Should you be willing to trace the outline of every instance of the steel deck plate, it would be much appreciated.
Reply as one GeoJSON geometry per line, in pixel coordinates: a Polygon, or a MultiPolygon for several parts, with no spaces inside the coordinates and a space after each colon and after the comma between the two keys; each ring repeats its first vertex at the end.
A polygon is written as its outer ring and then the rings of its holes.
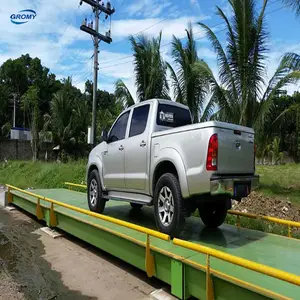
{"type": "MultiPolygon", "coordinates": [[[[300,276],[300,240],[285,237],[237,227],[225,224],[214,230],[210,230],[205,227],[199,218],[191,217],[187,219],[185,227],[180,237],[182,239],[203,245],[256,262],[295,274],[300,276]]],[[[214,258],[211,258],[211,268],[243,281],[251,283],[268,290],[295,299],[300,299],[300,288],[296,286],[214,258]]],[[[150,228],[156,230],[152,207],[144,207],[139,211],[134,211],[128,203],[109,200],[103,214],[116,218],[150,228]]],[[[86,194],[65,189],[37,189],[32,191],[33,193],[88,210],[86,194]]],[[[100,225],[113,230],[127,235],[139,241],[145,242],[145,234],[99,219],[55,205],[54,207],[55,211],[63,213],[69,216],[74,217],[100,225]]],[[[194,251],[176,246],[171,242],[167,242],[151,237],[151,244],[174,255],[181,256],[183,262],[190,264],[194,262],[205,266],[205,255],[198,253],[194,251]]],[[[35,198],[22,194],[22,198],[37,203],[35,198]]],[[[48,207],[51,205],[47,202],[41,200],[41,205],[48,207]]],[[[13,191],[12,193],[16,195],[21,195],[21,192],[13,191]]]]}

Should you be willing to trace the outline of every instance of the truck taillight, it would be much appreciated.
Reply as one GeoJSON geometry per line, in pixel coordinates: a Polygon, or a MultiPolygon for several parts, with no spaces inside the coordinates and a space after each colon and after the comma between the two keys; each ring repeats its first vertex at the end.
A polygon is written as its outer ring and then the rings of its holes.
{"type": "Polygon", "coordinates": [[[206,165],[206,169],[209,171],[215,171],[217,170],[218,146],[218,138],[217,134],[213,134],[210,138],[208,148],[206,165]]]}

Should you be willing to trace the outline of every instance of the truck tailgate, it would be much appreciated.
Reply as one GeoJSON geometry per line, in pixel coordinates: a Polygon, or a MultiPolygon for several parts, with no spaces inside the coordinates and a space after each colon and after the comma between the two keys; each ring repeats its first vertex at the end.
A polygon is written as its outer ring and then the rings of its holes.
{"type": "Polygon", "coordinates": [[[218,167],[217,174],[254,174],[255,170],[254,161],[254,133],[251,132],[251,129],[247,132],[244,127],[239,126],[235,126],[235,128],[218,128],[218,167]]]}

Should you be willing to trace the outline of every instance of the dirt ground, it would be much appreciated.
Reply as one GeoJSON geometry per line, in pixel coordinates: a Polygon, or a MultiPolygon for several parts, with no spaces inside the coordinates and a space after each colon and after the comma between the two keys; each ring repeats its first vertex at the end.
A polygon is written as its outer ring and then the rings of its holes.
{"type": "Polygon", "coordinates": [[[253,191],[248,197],[243,199],[240,203],[236,201],[233,201],[233,207],[232,209],[240,211],[252,213],[262,215],[266,215],[284,219],[296,221],[300,222],[300,206],[296,204],[292,203],[288,200],[284,200],[273,197],[266,196],[259,192],[253,191]]]}
{"type": "Polygon", "coordinates": [[[129,300],[140,299],[150,299],[150,293],[162,287],[162,283],[154,279],[149,279],[144,272],[140,271],[117,259],[76,239],[69,236],[54,239],[41,231],[41,225],[23,212],[16,210],[10,212],[0,207],[0,300],[25,299],[52,300],[56,299],[71,300],[116,299],[129,300]]]}

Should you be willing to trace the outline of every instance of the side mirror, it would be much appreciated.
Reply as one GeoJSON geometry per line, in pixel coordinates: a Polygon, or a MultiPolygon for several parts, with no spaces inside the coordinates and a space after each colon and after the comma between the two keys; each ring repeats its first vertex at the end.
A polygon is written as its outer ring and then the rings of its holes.
{"type": "Polygon", "coordinates": [[[100,140],[100,144],[102,142],[107,142],[108,138],[108,134],[107,130],[104,129],[101,134],[100,140]]]}

